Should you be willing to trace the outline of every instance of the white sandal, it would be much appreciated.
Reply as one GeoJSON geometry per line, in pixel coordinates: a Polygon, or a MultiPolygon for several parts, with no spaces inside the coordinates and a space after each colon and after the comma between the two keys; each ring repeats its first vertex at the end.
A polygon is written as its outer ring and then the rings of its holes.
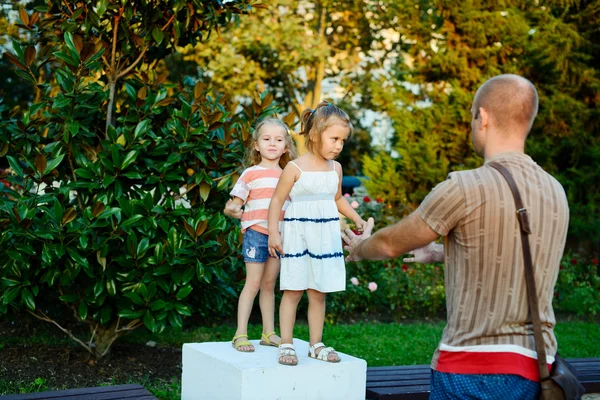
{"type": "Polygon", "coordinates": [[[329,360],[328,357],[329,354],[336,351],[331,347],[326,347],[321,341],[309,347],[309,351],[308,356],[315,359],[327,362],[333,363],[337,363],[341,361],[341,360],[338,354],[337,360],[329,360]],[[316,353],[316,349],[322,348],[318,355],[316,353]]]}
{"type": "Polygon", "coordinates": [[[294,345],[289,343],[281,343],[278,347],[277,358],[279,364],[290,366],[296,366],[298,363],[298,358],[295,349],[294,345]],[[282,361],[282,358],[288,356],[297,358],[295,362],[288,362],[282,361]]]}

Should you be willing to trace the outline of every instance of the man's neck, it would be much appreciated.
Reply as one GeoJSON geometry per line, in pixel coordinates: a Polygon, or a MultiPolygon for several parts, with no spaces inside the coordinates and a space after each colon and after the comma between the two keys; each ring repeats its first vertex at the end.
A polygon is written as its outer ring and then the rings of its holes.
{"type": "Polygon", "coordinates": [[[524,139],[514,134],[507,138],[500,135],[490,135],[489,138],[498,138],[495,140],[489,141],[486,144],[484,152],[484,156],[485,162],[495,157],[500,154],[505,153],[511,152],[516,153],[524,153],[525,143],[524,139]]]}
{"type": "Polygon", "coordinates": [[[522,147],[511,147],[499,148],[497,147],[492,150],[488,151],[486,150],[485,154],[484,159],[486,162],[490,160],[503,153],[520,153],[525,154],[524,150],[524,146],[520,146],[522,147]]]}

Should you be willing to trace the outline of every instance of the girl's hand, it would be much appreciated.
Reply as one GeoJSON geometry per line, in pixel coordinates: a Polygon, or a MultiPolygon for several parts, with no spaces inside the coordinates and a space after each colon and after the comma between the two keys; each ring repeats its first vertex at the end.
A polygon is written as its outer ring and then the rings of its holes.
{"type": "Polygon", "coordinates": [[[284,256],[282,245],[282,241],[281,236],[279,232],[276,233],[268,235],[268,249],[270,256],[271,256],[275,258],[280,258],[279,255],[284,256]]]}
{"type": "Polygon", "coordinates": [[[366,231],[367,229],[370,233],[372,231],[374,224],[374,220],[372,217],[367,220],[369,221],[365,221],[361,218],[359,221],[355,221],[356,226],[358,231],[362,233],[366,231]]]}
{"type": "Polygon", "coordinates": [[[239,205],[235,204],[233,200],[231,198],[226,204],[224,211],[224,214],[230,217],[237,219],[241,219],[242,215],[242,209],[239,205]]]}
{"type": "Polygon", "coordinates": [[[361,235],[357,235],[350,229],[346,229],[342,234],[342,238],[345,243],[344,250],[348,251],[350,254],[346,257],[346,261],[359,261],[363,259],[356,252],[357,250],[364,240],[368,239],[371,235],[374,224],[374,218],[369,218],[365,225],[363,225],[364,230],[361,235]]]}

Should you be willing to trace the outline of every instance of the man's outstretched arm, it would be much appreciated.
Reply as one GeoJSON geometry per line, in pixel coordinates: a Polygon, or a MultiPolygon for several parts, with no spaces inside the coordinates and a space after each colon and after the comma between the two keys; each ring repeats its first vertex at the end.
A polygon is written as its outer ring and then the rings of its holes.
{"type": "Polygon", "coordinates": [[[346,261],[359,261],[364,259],[371,260],[380,260],[396,258],[411,251],[426,246],[440,236],[427,225],[419,215],[417,210],[397,223],[377,231],[372,237],[366,230],[363,235],[358,236],[348,229],[343,233],[343,237],[347,245],[345,249],[351,252],[346,261]]]}

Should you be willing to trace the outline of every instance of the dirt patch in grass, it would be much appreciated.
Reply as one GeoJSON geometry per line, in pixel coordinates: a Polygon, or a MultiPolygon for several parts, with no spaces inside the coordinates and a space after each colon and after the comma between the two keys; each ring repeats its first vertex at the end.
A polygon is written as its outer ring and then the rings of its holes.
{"type": "Polygon", "coordinates": [[[0,378],[1,382],[0,395],[5,391],[16,393],[24,385],[29,386],[39,378],[45,381],[42,390],[78,388],[134,382],[179,379],[181,375],[181,349],[173,346],[150,347],[143,344],[119,343],[114,345],[110,356],[98,361],[91,360],[88,353],[83,349],[67,343],[61,344],[40,344],[28,342],[27,337],[34,334],[28,327],[15,328],[9,324],[0,322],[0,378]],[[23,343],[3,342],[2,338],[23,338],[23,343]]]}

